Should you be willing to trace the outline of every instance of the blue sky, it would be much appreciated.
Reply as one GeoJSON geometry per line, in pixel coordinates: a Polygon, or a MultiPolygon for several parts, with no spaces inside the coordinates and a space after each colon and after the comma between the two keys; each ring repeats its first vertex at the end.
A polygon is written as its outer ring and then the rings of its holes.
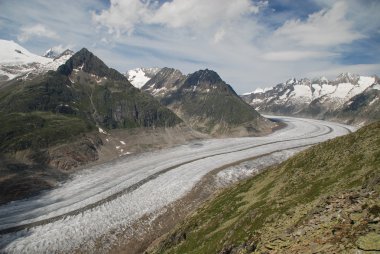
{"type": "Polygon", "coordinates": [[[331,1],[327,0],[276,0],[262,1],[240,0],[174,0],[170,1],[142,0],[79,0],[75,1],[41,0],[0,0],[0,39],[13,40],[36,54],[42,54],[50,47],[62,50],[66,48],[77,50],[86,47],[97,55],[108,65],[122,72],[135,67],[173,67],[179,69],[185,74],[207,68],[217,71],[223,79],[233,86],[240,93],[251,91],[258,87],[270,86],[291,78],[327,76],[332,79],[342,72],[350,72],[366,75],[380,74],[380,1],[362,0],[331,1]]]}

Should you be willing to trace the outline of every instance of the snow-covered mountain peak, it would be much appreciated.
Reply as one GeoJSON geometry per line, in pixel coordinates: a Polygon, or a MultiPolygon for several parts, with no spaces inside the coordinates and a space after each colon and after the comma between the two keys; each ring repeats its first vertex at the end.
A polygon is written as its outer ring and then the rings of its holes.
{"type": "Polygon", "coordinates": [[[244,94],[242,97],[249,103],[258,109],[266,111],[276,110],[280,108],[292,110],[298,112],[297,110],[302,110],[307,105],[315,106],[316,105],[323,105],[332,110],[336,110],[341,108],[352,100],[356,96],[363,93],[369,89],[378,88],[377,83],[378,78],[376,77],[361,76],[350,73],[342,73],[334,80],[328,80],[324,77],[311,79],[311,81],[307,78],[296,80],[298,79],[293,78],[277,85],[270,91],[264,91],[261,89],[256,89],[252,94],[244,94]]]}
{"type": "Polygon", "coordinates": [[[317,85],[329,84],[330,81],[324,76],[320,76],[322,77],[315,77],[311,79],[311,84],[319,84],[317,85]]]}
{"type": "Polygon", "coordinates": [[[293,78],[290,79],[286,81],[286,85],[293,85],[299,82],[298,81],[297,79],[293,77],[293,78]]]}
{"type": "Polygon", "coordinates": [[[141,68],[137,68],[127,71],[125,75],[132,85],[139,89],[143,86],[155,75],[162,69],[160,68],[155,67],[151,68],[145,68],[139,67],[141,68]]]}
{"type": "Polygon", "coordinates": [[[51,48],[49,49],[45,52],[43,56],[49,58],[55,58],[60,54],[52,49],[54,48],[51,48]]]}
{"type": "Polygon", "coordinates": [[[38,63],[47,63],[51,61],[51,59],[45,57],[39,56],[30,52],[15,42],[14,41],[2,40],[0,39],[0,65],[7,64],[11,65],[16,64],[27,64],[35,62],[38,63]]]}
{"type": "Polygon", "coordinates": [[[26,73],[27,74],[34,73],[34,74],[46,72],[49,70],[56,70],[60,65],[64,63],[73,55],[73,51],[66,51],[54,59],[52,58],[40,56],[32,53],[20,45],[13,41],[3,40],[0,39],[0,80],[1,82],[16,78],[22,76],[27,77],[26,73]]]}
{"type": "Polygon", "coordinates": [[[74,52],[72,50],[68,49],[67,49],[63,51],[57,51],[52,48],[48,49],[43,56],[44,57],[55,59],[60,58],[63,56],[65,56],[70,55],[70,56],[74,55],[74,52]]]}
{"type": "Polygon", "coordinates": [[[349,72],[347,72],[339,74],[337,78],[335,80],[336,82],[345,83],[353,83],[358,80],[360,76],[355,74],[353,74],[349,72]]]}
{"type": "Polygon", "coordinates": [[[256,88],[252,93],[264,93],[264,89],[260,88],[256,88]]]}

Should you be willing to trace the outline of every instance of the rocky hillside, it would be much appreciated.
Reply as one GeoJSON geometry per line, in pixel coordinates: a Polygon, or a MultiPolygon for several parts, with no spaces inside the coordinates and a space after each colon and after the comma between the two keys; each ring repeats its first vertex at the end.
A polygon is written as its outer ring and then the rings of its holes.
{"type": "MultiPolygon", "coordinates": [[[[16,189],[20,189],[21,196],[24,191],[33,192],[34,187],[29,186],[39,179],[37,186],[48,186],[62,175],[60,170],[66,171],[71,169],[99,159],[100,155],[105,153],[104,147],[115,138],[109,133],[116,129],[125,130],[133,130],[135,136],[140,128],[150,129],[174,127],[182,123],[181,119],[151,96],[132,86],[124,76],[115,70],[107,67],[102,61],[86,49],[81,49],[55,71],[50,71],[31,79],[14,79],[5,83],[0,89],[0,169],[1,173],[0,182],[2,186],[2,193],[9,191],[18,196],[16,189]]],[[[113,148],[116,156],[124,154],[123,150],[132,149],[119,139],[113,148]]],[[[127,136],[122,133],[118,136],[127,136]]]]}
{"type": "Polygon", "coordinates": [[[16,78],[27,79],[29,80],[41,74],[45,73],[50,70],[57,70],[58,67],[66,62],[74,53],[74,52],[70,50],[66,50],[60,53],[50,51],[46,52],[45,56],[39,56],[32,53],[27,50],[16,43],[12,41],[0,40],[0,85],[12,79],[16,78]]]}
{"type": "Polygon", "coordinates": [[[258,175],[223,192],[182,223],[162,241],[151,249],[148,253],[346,253],[378,253],[380,249],[380,122],[376,122],[361,129],[354,133],[325,142],[300,153],[277,166],[270,168],[258,175]]]}
{"type": "Polygon", "coordinates": [[[169,68],[163,68],[151,79],[142,87],[142,90],[149,93],[159,99],[161,103],[172,110],[191,127],[199,131],[216,136],[231,136],[256,135],[270,132],[276,125],[268,120],[259,115],[256,111],[243,101],[235,92],[232,87],[224,82],[217,73],[211,70],[201,70],[186,76],[177,70],[169,68]]]}
{"type": "Polygon", "coordinates": [[[142,90],[147,92],[159,99],[161,99],[170,94],[176,91],[181,87],[187,77],[178,70],[171,68],[163,68],[143,86],[142,90]]]}
{"type": "Polygon", "coordinates": [[[379,78],[375,76],[371,77],[360,76],[348,73],[343,73],[334,80],[330,81],[325,78],[311,80],[306,78],[299,80],[294,78],[270,88],[264,89],[260,89],[241,96],[245,101],[255,107],[258,111],[272,114],[293,115],[312,117],[322,119],[331,119],[341,121],[348,123],[362,124],[375,121],[380,119],[379,108],[380,89],[379,78]]]}

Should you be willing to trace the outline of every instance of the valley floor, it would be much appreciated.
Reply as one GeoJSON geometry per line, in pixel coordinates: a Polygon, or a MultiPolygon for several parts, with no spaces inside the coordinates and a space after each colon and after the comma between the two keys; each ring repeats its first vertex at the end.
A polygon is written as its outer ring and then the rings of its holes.
{"type": "Polygon", "coordinates": [[[153,235],[144,241],[147,234],[158,228],[168,230],[157,218],[168,219],[173,213],[180,212],[179,218],[198,205],[215,190],[238,180],[256,173],[265,167],[284,160],[296,152],[317,143],[351,132],[354,128],[335,123],[287,117],[275,117],[288,125],[284,128],[264,137],[233,138],[198,141],[172,148],[127,157],[80,171],[74,177],[57,188],[30,199],[11,202],[0,207],[0,251],[10,253],[71,252],[75,251],[87,253],[112,251],[141,252],[137,244],[142,248],[147,246],[153,238],[160,235],[153,235]],[[133,250],[125,251],[131,242],[136,243],[133,250]],[[206,185],[207,179],[212,179],[213,185],[206,185]],[[176,204],[182,201],[182,206],[176,210],[176,204]],[[208,186],[210,191],[204,190],[208,186]]]}

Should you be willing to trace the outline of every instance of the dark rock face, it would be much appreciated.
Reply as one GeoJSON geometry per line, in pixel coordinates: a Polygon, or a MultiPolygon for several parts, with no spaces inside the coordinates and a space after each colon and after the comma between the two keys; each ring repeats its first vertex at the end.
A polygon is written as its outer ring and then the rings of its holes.
{"type": "Polygon", "coordinates": [[[154,96],[158,98],[163,98],[166,94],[178,89],[186,78],[186,76],[182,74],[179,70],[174,69],[165,67],[166,68],[163,68],[144,85],[141,89],[144,91],[146,91],[154,96]]]}
{"type": "Polygon", "coordinates": [[[83,48],[72,56],[66,63],[58,68],[57,72],[67,76],[71,74],[74,69],[79,68],[85,72],[90,74],[94,74],[101,77],[106,77],[116,81],[124,81],[127,79],[122,74],[113,69],[106,66],[102,60],[101,60],[92,53],[85,48],[83,48]]]}
{"type": "Polygon", "coordinates": [[[331,112],[331,113],[327,115],[328,118],[343,119],[348,123],[367,123],[376,121],[380,119],[380,90],[374,89],[368,89],[362,93],[355,96],[348,101],[340,111],[331,112]]]}
{"type": "Polygon", "coordinates": [[[189,125],[201,132],[218,135],[223,134],[227,135],[237,131],[238,128],[242,131],[241,135],[257,134],[262,131],[270,129],[274,124],[263,118],[251,107],[239,98],[231,86],[225,83],[216,72],[209,70],[201,70],[185,76],[177,70],[169,68],[164,68],[145,84],[142,89],[147,92],[160,99],[161,103],[171,109],[189,125]]]}
{"type": "Polygon", "coordinates": [[[218,74],[214,71],[206,69],[207,70],[200,70],[188,75],[184,87],[187,87],[196,86],[200,84],[205,84],[209,86],[214,85],[221,83],[223,83],[223,81],[218,74]]]}

